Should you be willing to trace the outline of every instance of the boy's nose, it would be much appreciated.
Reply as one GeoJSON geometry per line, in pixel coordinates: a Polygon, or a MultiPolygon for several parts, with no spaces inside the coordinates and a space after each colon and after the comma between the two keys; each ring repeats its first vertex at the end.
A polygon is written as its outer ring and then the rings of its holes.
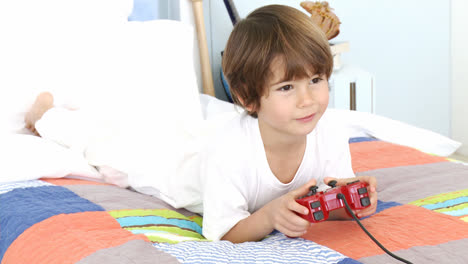
{"type": "Polygon", "coordinates": [[[313,94],[312,93],[310,89],[300,89],[300,91],[298,94],[298,100],[297,104],[298,108],[302,108],[307,107],[313,104],[314,100],[313,94]]]}

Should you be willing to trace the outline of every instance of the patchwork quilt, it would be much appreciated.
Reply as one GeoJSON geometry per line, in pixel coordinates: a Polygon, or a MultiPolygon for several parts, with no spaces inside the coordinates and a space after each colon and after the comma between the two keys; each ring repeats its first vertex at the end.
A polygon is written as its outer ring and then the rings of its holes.
{"type": "MultiPolygon", "coordinates": [[[[159,199],[115,186],[96,182],[72,179],[44,179],[12,183],[0,185],[0,263],[220,263],[399,263],[381,250],[360,228],[355,221],[326,221],[312,225],[309,231],[301,238],[289,238],[276,231],[260,241],[235,244],[226,241],[214,242],[206,240],[202,235],[202,217],[186,210],[173,208],[159,199]]],[[[354,172],[358,175],[372,175],[378,179],[378,210],[372,216],[362,219],[362,223],[389,251],[414,263],[468,263],[468,164],[421,152],[414,149],[368,138],[355,138],[350,141],[354,172]]]]}

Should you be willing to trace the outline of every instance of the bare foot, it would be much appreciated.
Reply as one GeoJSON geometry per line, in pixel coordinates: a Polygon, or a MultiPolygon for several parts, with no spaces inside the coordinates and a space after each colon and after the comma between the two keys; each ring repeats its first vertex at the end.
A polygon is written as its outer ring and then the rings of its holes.
{"type": "Polygon", "coordinates": [[[35,101],[29,111],[29,112],[26,113],[25,118],[25,127],[35,134],[39,136],[39,135],[35,127],[35,123],[41,118],[46,111],[53,107],[53,104],[54,100],[52,94],[48,92],[41,92],[37,97],[35,101]]]}

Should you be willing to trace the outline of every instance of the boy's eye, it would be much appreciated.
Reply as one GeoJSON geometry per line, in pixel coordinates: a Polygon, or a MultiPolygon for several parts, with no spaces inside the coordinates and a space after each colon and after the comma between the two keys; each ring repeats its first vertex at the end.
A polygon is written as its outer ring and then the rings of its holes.
{"type": "Polygon", "coordinates": [[[321,81],[322,80],[324,80],[322,78],[318,77],[314,78],[311,80],[311,83],[315,84],[321,81]]]}
{"type": "Polygon", "coordinates": [[[281,87],[277,90],[282,91],[288,91],[292,89],[292,85],[286,85],[281,87]]]}

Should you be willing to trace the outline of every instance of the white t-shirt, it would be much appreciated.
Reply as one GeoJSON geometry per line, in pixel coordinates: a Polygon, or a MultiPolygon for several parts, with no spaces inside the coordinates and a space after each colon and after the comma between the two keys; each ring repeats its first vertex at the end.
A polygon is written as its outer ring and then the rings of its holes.
{"type": "Polygon", "coordinates": [[[327,117],[326,112],[315,128],[307,137],[306,149],[300,166],[291,182],[285,184],[279,181],[272,172],[269,166],[260,133],[257,119],[244,114],[233,119],[223,128],[216,135],[203,153],[200,183],[202,198],[201,202],[203,213],[203,235],[212,240],[218,240],[223,236],[238,222],[262,207],[270,201],[300,187],[313,178],[318,182],[319,190],[327,187],[323,182],[324,177],[347,178],[355,176],[352,170],[348,139],[344,130],[327,117]]]}

